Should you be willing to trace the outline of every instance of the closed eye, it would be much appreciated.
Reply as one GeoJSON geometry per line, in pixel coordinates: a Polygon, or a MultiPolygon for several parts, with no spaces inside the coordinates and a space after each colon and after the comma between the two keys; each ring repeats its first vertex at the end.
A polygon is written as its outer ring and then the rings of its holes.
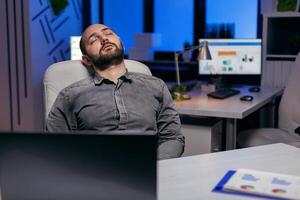
{"type": "Polygon", "coordinates": [[[89,39],[89,44],[93,44],[97,39],[96,37],[93,37],[89,39]]]}

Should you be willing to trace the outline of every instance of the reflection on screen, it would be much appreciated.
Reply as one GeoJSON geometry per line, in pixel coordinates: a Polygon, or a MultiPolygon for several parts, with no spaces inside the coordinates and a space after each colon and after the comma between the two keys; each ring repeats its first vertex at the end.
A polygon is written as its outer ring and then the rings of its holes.
{"type": "Polygon", "coordinates": [[[206,41],[208,42],[208,46],[213,60],[199,60],[199,74],[261,74],[261,39],[200,39],[199,42],[206,41]]]}

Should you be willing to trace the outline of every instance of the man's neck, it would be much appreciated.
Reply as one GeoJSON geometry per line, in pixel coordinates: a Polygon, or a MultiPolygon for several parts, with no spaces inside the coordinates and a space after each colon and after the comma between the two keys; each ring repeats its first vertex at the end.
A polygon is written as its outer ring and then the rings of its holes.
{"type": "Polygon", "coordinates": [[[107,68],[103,70],[97,69],[99,68],[94,68],[96,73],[100,76],[106,79],[113,81],[115,83],[117,83],[119,78],[125,74],[126,73],[126,69],[124,61],[124,59],[120,64],[116,65],[112,65],[107,68]]]}

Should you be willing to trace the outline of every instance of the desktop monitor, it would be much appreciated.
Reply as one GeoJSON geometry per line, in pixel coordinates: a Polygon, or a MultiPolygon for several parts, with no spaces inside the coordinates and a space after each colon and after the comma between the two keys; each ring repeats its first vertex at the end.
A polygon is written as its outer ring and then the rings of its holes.
{"type": "Polygon", "coordinates": [[[103,199],[109,199],[113,200],[118,199],[137,199],[156,200],[156,159],[157,139],[155,134],[144,135],[146,133],[133,133],[129,135],[119,134],[90,134],[85,132],[78,134],[48,134],[42,133],[38,134],[28,133],[0,133],[0,186],[2,199],[19,200],[44,200],[48,199],[55,200],[79,200],[86,199],[90,200],[103,199]]]}
{"type": "Polygon", "coordinates": [[[80,43],[81,36],[71,36],[70,39],[70,46],[71,56],[71,60],[81,60],[82,54],[81,52],[79,43],[80,43]]]}
{"type": "Polygon", "coordinates": [[[208,46],[213,60],[199,60],[199,74],[202,75],[257,75],[261,75],[261,48],[262,44],[261,39],[200,39],[199,42],[201,42],[204,40],[208,42],[208,46]]]}

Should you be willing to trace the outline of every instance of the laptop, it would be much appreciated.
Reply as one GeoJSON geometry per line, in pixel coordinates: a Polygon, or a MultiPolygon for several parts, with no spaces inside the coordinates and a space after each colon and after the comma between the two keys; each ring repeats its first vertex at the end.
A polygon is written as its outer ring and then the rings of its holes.
{"type": "Polygon", "coordinates": [[[97,134],[85,133],[67,134],[23,133],[0,133],[0,184],[2,200],[95,200],[103,199],[107,200],[124,199],[132,200],[135,199],[152,200],[156,199],[156,177],[157,139],[156,135],[134,134],[97,134]]]}

